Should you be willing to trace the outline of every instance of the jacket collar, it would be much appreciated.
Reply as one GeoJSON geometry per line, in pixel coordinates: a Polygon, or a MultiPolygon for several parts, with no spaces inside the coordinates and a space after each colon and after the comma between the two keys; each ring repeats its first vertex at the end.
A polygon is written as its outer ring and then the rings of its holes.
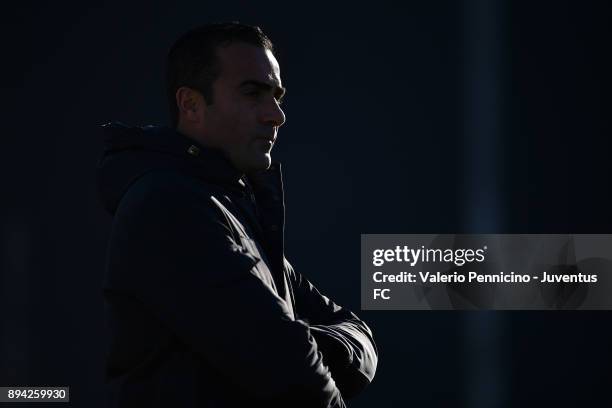
{"type": "Polygon", "coordinates": [[[206,147],[172,128],[165,126],[130,127],[119,122],[111,122],[102,126],[104,134],[104,153],[98,165],[98,191],[107,210],[113,214],[122,196],[134,181],[148,171],[159,169],[176,169],[197,177],[208,182],[245,193],[249,192],[246,179],[254,191],[263,201],[267,201],[269,195],[282,201],[282,183],[279,163],[274,163],[269,170],[246,176],[236,169],[222,151],[206,147]]]}

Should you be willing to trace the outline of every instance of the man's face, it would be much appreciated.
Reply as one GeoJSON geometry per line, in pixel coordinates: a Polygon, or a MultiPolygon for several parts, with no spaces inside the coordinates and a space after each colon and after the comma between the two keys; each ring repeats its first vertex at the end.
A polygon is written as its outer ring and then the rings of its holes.
{"type": "Polygon", "coordinates": [[[226,46],[218,47],[217,52],[220,74],[213,84],[213,104],[204,106],[201,134],[208,144],[223,150],[236,168],[245,173],[267,169],[271,163],[271,151],[276,139],[278,128],[285,122],[285,116],[279,105],[285,91],[281,84],[279,65],[273,54],[264,48],[244,43],[236,42],[226,46]]]}

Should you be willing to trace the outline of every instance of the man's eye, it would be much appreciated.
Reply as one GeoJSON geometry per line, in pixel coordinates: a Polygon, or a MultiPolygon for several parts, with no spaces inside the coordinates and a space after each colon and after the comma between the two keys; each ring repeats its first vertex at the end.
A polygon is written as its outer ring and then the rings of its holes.
{"type": "Polygon", "coordinates": [[[250,96],[256,97],[260,95],[260,91],[256,90],[250,90],[252,91],[247,91],[246,90],[245,95],[250,96]]]}

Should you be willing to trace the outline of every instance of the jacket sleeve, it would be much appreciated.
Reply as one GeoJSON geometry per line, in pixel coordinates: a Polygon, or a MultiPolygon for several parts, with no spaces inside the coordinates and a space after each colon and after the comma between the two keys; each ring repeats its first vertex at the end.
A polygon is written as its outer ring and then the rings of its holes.
{"type": "Polygon", "coordinates": [[[135,297],[148,306],[151,312],[207,363],[224,373],[238,386],[255,397],[275,401],[291,400],[293,406],[323,407],[345,407],[342,397],[327,367],[307,324],[292,317],[285,302],[250,271],[260,261],[245,251],[233,238],[223,214],[213,203],[211,197],[192,188],[184,177],[168,172],[157,172],[142,177],[124,197],[116,214],[111,235],[109,262],[109,281],[113,290],[135,297]]]}
{"type": "Polygon", "coordinates": [[[346,398],[350,398],[363,390],[372,380],[375,374],[378,358],[378,354],[371,330],[367,325],[348,309],[341,307],[319,292],[315,286],[300,274],[295,272],[289,262],[285,259],[285,268],[289,275],[294,293],[296,307],[298,318],[309,323],[311,332],[315,338],[323,355],[324,363],[328,365],[335,381],[342,394],[346,398]]]}

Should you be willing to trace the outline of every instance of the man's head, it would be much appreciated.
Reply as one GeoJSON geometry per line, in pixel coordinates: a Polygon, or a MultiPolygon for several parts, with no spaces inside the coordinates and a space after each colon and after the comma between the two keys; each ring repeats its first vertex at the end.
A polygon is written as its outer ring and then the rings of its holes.
{"type": "Polygon", "coordinates": [[[269,168],[271,161],[270,152],[276,139],[278,128],[285,122],[285,116],[279,105],[285,91],[281,83],[279,66],[273,53],[272,43],[259,28],[236,23],[225,23],[202,26],[187,32],[175,43],[168,54],[167,69],[167,88],[172,125],[180,132],[207,146],[222,150],[238,170],[246,173],[269,168]]]}

